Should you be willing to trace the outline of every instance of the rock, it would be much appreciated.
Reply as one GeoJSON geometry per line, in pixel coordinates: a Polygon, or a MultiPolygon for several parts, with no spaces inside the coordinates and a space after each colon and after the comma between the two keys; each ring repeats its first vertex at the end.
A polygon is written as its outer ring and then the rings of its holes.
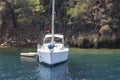
{"type": "Polygon", "coordinates": [[[76,46],[77,45],[75,36],[72,36],[71,39],[70,44],[74,46],[76,46]]]}
{"type": "Polygon", "coordinates": [[[77,41],[76,39],[77,45],[79,47],[83,47],[84,45],[84,37],[79,37],[81,36],[77,37],[77,41]]]}

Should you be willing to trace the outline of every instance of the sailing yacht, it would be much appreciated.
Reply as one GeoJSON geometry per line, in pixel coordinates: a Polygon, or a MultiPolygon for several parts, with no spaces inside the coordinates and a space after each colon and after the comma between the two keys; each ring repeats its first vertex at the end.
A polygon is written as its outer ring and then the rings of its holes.
{"type": "Polygon", "coordinates": [[[38,44],[37,49],[38,57],[38,61],[44,63],[49,64],[47,65],[52,65],[60,63],[68,60],[69,50],[69,48],[66,44],[65,46],[64,39],[64,35],[60,34],[54,34],[54,21],[55,7],[55,0],[52,0],[52,33],[50,34],[46,34],[43,40],[43,44],[42,45],[38,44]]]}

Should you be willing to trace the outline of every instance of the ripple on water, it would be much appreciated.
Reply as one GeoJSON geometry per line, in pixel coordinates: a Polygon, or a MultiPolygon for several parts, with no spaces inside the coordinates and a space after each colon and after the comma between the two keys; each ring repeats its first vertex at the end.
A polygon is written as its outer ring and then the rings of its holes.
{"type": "MultiPolygon", "coordinates": [[[[70,55],[67,66],[64,66],[54,71],[55,76],[57,76],[58,73],[62,73],[62,68],[66,68],[65,74],[64,75],[58,74],[62,77],[54,79],[54,80],[58,79],[57,80],[63,79],[61,80],[120,80],[120,62],[119,64],[120,58],[120,53],[119,55],[120,50],[111,50],[103,49],[105,50],[85,49],[71,49],[70,51],[70,55]]],[[[44,78],[44,76],[49,77],[52,75],[50,74],[52,70],[47,68],[43,66],[42,67],[35,62],[35,58],[30,59],[26,58],[25,59],[27,60],[24,60],[17,54],[13,52],[12,54],[11,50],[9,55],[9,51],[5,54],[0,54],[0,80],[43,80],[40,78],[44,78]]]]}

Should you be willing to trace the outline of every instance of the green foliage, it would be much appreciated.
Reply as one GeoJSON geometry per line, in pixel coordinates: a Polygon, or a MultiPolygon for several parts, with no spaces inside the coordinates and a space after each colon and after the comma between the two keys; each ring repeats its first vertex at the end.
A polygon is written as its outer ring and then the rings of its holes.
{"type": "Polygon", "coordinates": [[[112,23],[112,18],[110,17],[108,17],[106,21],[106,23],[112,23]]]}
{"type": "Polygon", "coordinates": [[[71,15],[71,17],[75,17],[75,18],[79,16],[80,15],[81,15],[86,12],[87,12],[86,8],[88,7],[87,4],[84,3],[80,4],[82,3],[77,3],[74,8],[70,8],[67,12],[68,15],[71,15]]]}
{"type": "MultiPolygon", "coordinates": [[[[103,36],[100,36],[101,41],[102,39],[102,38],[107,41],[108,40],[110,39],[111,35],[112,35],[114,40],[116,37],[116,36],[111,34],[114,33],[119,34],[120,26],[120,1],[118,0],[76,0],[55,0],[55,27],[56,32],[58,32],[66,34],[68,36],[73,36],[76,38],[80,36],[78,35],[87,35],[97,33],[97,34],[99,33],[103,36]],[[109,34],[109,38],[108,36],[109,34]]],[[[23,26],[38,26],[39,30],[37,31],[41,31],[42,34],[43,32],[46,28],[51,28],[51,20],[52,0],[1,0],[0,3],[0,22],[3,22],[4,24],[0,23],[4,26],[13,26],[12,21],[12,19],[14,24],[15,20],[16,20],[18,26],[21,27],[21,23],[22,25],[23,26]],[[8,23],[10,24],[5,24],[8,23]]],[[[97,39],[95,38],[91,38],[91,36],[89,41],[92,43],[92,39],[97,39]]],[[[73,43],[76,44],[77,46],[77,43],[73,43]]],[[[76,41],[75,39],[74,41],[76,41]]]]}
{"type": "Polygon", "coordinates": [[[32,22],[33,16],[35,16],[35,12],[40,13],[44,13],[45,11],[44,7],[42,6],[40,0],[14,0],[14,3],[10,3],[13,5],[15,14],[18,14],[16,16],[18,23],[24,22],[24,23],[28,22],[32,22]]]}
{"type": "MultiPolygon", "coordinates": [[[[86,29],[91,30],[90,29],[94,31],[94,30],[99,31],[100,27],[101,29],[101,24],[109,24],[114,28],[118,29],[120,24],[119,21],[120,21],[119,18],[120,15],[119,10],[119,1],[116,1],[110,2],[110,0],[102,0],[98,2],[103,6],[98,5],[96,0],[65,0],[63,1],[59,0],[55,0],[56,4],[55,5],[55,12],[56,10],[55,19],[55,25],[60,26],[65,26],[69,27],[70,26],[74,27],[78,30],[82,29],[86,29]],[[110,5],[109,4],[113,6],[108,8],[113,8],[113,10],[110,9],[108,10],[105,8],[110,5]],[[94,29],[97,28],[98,30],[94,29]],[[105,17],[102,16],[106,15],[105,16],[105,17]],[[112,13],[114,12],[115,14],[112,13]],[[104,21],[106,22],[101,22],[104,21]],[[91,25],[93,26],[88,26],[91,25]]],[[[15,17],[18,23],[25,23],[27,22],[32,23],[33,19],[36,20],[37,23],[35,24],[39,23],[43,26],[50,26],[50,24],[48,25],[46,24],[51,22],[51,1],[47,0],[5,0],[10,4],[13,9],[15,13],[15,17]]],[[[4,8],[2,7],[4,6],[0,5],[0,10],[4,8]]]]}
{"type": "Polygon", "coordinates": [[[1,2],[0,5],[0,11],[2,11],[3,10],[5,6],[5,2],[1,2]]]}
{"type": "Polygon", "coordinates": [[[4,7],[5,6],[0,6],[0,11],[2,11],[4,7]]]}
{"type": "Polygon", "coordinates": [[[44,9],[44,8],[41,4],[40,0],[26,0],[28,1],[28,5],[33,5],[35,7],[29,6],[31,10],[43,12],[45,12],[44,9]]]}

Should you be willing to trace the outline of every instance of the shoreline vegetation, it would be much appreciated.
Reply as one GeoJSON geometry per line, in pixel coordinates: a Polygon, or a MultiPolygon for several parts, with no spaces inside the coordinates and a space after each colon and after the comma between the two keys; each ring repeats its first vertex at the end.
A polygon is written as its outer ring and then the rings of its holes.
{"type": "MultiPolygon", "coordinates": [[[[56,7],[55,12],[56,10],[55,19],[55,33],[61,33],[65,35],[65,42],[69,44],[71,46],[69,47],[86,48],[120,48],[120,9],[119,4],[120,6],[120,2],[119,0],[113,1],[115,0],[100,0],[102,1],[96,0],[63,0],[61,3],[61,0],[56,0],[56,7]]],[[[51,1],[45,0],[23,0],[25,1],[17,0],[1,0],[0,3],[0,48],[11,47],[28,47],[33,48],[37,47],[37,43],[42,43],[43,38],[45,34],[47,34],[46,30],[50,30],[51,28],[51,1]]]]}

